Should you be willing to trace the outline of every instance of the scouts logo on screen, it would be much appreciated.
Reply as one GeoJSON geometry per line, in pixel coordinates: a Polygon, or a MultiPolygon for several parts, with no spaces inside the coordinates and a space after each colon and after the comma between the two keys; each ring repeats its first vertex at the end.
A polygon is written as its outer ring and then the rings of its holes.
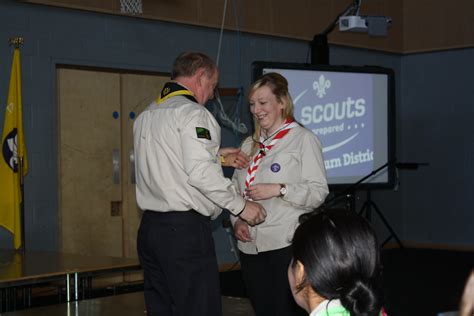
{"type": "Polygon", "coordinates": [[[196,131],[197,135],[198,138],[202,138],[206,139],[211,140],[211,136],[209,130],[205,128],[201,127],[196,127],[196,131]]]}
{"type": "Polygon", "coordinates": [[[6,163],[15,173],[18,172],[17,148],[17,129],[15,128],[6,136],[2,145],[2,155],[6,163]]]}
{"type": "Polygon", "coordinates": [[[326,89],[329,89],[331,86],[331,82],[330,80],[325,78],[324,75],[320,75],[318,81],[314,81],[313,84],[313,88],[316,92],[316,93],[319,98],[323,98],[326,94],[326,89]]]}

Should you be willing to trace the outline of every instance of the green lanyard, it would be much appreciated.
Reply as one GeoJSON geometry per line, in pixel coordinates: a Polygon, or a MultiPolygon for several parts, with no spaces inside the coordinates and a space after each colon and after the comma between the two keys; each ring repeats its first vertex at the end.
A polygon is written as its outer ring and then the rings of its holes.
{"type": "Polygon", "coordinates": [[[344,307],[340,306],[335,306],[337,307],[331,307],[323,310],[321,314],[318,314],[318,316],[350,316],[350,314],[344,307]]]}
{"type": "MultiPolygon", "coordinates": [[[[337,306],[335,307],[331,307],[322,311],[322,312],[317,315],[319,316],[350,316],[350,313],[342,306],[337,306]]],[[[382,312],[379,314],[380,316],[387,315],[387,314],[383,312],[385,310],[383,309],[382,308],[382,312]]]]}

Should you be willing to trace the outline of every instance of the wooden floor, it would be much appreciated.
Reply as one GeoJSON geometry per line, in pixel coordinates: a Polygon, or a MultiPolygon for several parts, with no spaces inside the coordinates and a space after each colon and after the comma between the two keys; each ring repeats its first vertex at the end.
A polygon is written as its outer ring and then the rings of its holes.
{"type": "Polygon", "coordinates": [[[387,314],[391,316],[435,316],[448,311],[457,310],[466,280],[474,266],[474,252],[436,249],[415,249],[405,248],[384,250],[381,257],[383,266],[384,286],[387,314]]]}
{"type": "MultiPolygon", "coordinates": [[[[38,316],[42,315],[55,316],[73,315],[82,316],[114,316],[118,315],[137,316],[146,316],[143,292],[131,293],[74,302],[46,306],[27,309],[19,311],[3,313],[0,315],[9,316],[38,316]]],[[[223,316],[253,316],[255,315],[248,299],[244,298],[222,296],[223,316]]]]}

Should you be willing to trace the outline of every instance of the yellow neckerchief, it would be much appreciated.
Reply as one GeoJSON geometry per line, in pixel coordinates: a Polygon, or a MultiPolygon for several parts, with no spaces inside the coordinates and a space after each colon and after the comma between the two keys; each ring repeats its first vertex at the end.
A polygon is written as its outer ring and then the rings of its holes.
{"type": "Polygon", "coordinates": [[[164,86],[160,94],[156,100],[156,103],[159,104],[175,96],[181,95],[184,96],[194,102],[198,103],[194,96],[194,94],[190,91],[181,85],[175,82],[167,82],[164,86]]]}

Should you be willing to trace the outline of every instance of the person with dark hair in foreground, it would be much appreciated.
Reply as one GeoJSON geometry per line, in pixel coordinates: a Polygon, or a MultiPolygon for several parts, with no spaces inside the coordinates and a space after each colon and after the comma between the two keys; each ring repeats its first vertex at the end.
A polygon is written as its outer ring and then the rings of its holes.
{"type": "Polygon", "coordinates": [[[362,217],[355,213],[344,210],[327,210],[308,217],[296,230],[293,241],[293,258],[288,270],[288,276],[293,295],[297,303],[313,316],[371,316],[386,315],[382,310],[382,291],[380,285],[381,272],[379,262],[379,249],[375,234],[369,223],[362,217]]]}

